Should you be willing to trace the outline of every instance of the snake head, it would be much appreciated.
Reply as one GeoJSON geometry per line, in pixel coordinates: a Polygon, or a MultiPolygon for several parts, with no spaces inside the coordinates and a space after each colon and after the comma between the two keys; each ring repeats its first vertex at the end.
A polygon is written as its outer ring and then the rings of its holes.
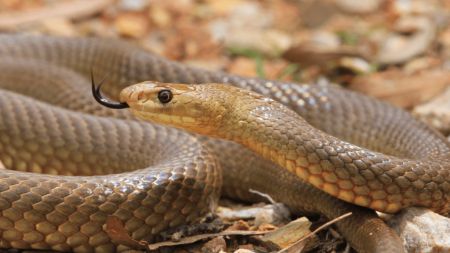
{"type": "Polygon", "coordinates": [[[184,129],[196,133],[214,135],[215,131],[222,123],[222,118],[225,114],[224,103],[220,102],[223,95],[216,89],[204,89],[206,85],[191,85],[172,83],[167,83],[149,82],[147,81],[130,86],[122,90],[120,94],[120,102],[128,105],[132,113],[137,117],[144,120],[184,129]]]}

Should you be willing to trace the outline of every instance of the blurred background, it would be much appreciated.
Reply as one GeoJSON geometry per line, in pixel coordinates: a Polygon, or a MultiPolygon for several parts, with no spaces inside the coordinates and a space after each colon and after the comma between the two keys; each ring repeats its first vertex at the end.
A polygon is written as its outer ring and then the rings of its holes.
{"type": "Polygon", "coordinates": [[[308,83],[335,83],[384,100],[411,111],[418,117],[428,122],[446,135],[450,134],[450,57],[450,1],[443,0],[221,0],[46,0],[0,0],[0,32],[43,34],[63,36],[88,36],[122,38],[170,59],[213,70],[221,70],[241,75],[308,83]]]}

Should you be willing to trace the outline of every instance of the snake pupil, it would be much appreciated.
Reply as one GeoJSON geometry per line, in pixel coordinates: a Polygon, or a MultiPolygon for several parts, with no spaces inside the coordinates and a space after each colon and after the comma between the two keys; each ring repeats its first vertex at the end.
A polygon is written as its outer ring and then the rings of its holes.
{"type": "Polygon", "coordinates": [[[170,102],[172,99],[173,95],[171,91],[166,89],[167,90],[161,90],[158,94],[158,98],[160,102],[164,104],[170,102]]]}

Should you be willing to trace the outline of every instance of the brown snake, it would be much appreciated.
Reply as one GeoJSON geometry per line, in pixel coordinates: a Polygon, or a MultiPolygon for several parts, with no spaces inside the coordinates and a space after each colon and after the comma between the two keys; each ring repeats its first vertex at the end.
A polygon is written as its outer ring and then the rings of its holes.
{"type": "MultiPolygon", "coordinates": [[[[103,229],[108,215],[118,216],[124,223],[126,229],[134,239],[155,240],[161,231],[183,224],[192,224],[215,207],[222,182],[218,163],[224,170],[224,193],[235,198],[249,199],[248,187],[267,193],[279,201],[286,203],[295,211],[319,212],[331,219],[351,210],[355,215],[338,223],[338,227],[354,248],[361,252],[403,252],[400,240],[371,210],[345,203],[299,180],[295,176],[233,143],[206,139],[207,148],[194,137],[176,130],[131,120],[131,116],[126,111],[108,110],[95,103],[91,97],[87,79],[92,68],[98,76],[108,75],[108,84],[103,88],[111,97],[117,99],[120,91],[128,85],[146,80],[187,83],[227,83],[257,92],[287,105],[313,126],[341,139],[336,139],[310,127],[300,135],[305,144],[299,149],[306,159],[298,159],[299,166],[309,168],[308,175],[295,171],[303,178],[312,178],[312,183],[345,200],[387,212],[395,212],[406,206],[421,205],[443,213],[448,212],[450,191],[448,165],[449,146],[443,137],[399,109],[355,93],[332,86],[309,86],[233,76],[225,73],[204,71],[168,61],[125,43],[101,39],[73,39],[3,35],[0,39],[1,70],[0,83],[2,88],[34,96],[44,103],[7,91],[0,91],[0,159],[9,170],[0,170],[0,247],[106,252],[127,250],[127,246],[113,243],[103,229]],[[116,116],[124,119],[92,116],[48,105],[60,105],[72,110],[92,113],[101,116],[116,116]],[[362,149],[340,140],[348,141],[366,148],[362,149]],[[34,174],[35,172],[61,175],[34,174]]],[[[300,127],[282,120],[286,117],[299,117],[283,109],[276,123],[292,128],[300,127]]],[[[270,148],[285,151],[295,137],[284,139],[285,143],[270,148]]],[[[268,157],[293,156],[289,153],[269,152],[268,157]]],[[[269,133],[248,127],[262,136],[269,133]]],[[[282,130],[270,125],[278,134],[282,130]]],[[[264,115],[264,108],[255,113],[264,115]]],[[[292,165],[279,160],[293,170],[292,165]]]]}

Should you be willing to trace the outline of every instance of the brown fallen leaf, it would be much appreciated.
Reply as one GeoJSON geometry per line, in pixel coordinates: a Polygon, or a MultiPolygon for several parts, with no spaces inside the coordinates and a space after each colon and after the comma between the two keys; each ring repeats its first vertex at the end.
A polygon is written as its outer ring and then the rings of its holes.
{"type": "Polygon", "coordinates": [[[12,30],[17,28],[17,26],[29,24],[51,18],[55,18],[78,19],[92,15],[102,10],[114,2],[111,0],[75,0],[73,1],[61,1],[43,8],[33,9],[22,11],[1,13],[0,18],[0,30],[12,30]]]}
{"type": "Polygon", "coordinates": [[[355,49],[345,46],[334,48],[328,48],[306,43],[308,44],[300,44],[292,47],[284,53],[282,57],[287,60],[293,62],[300,64],[302,66],[308,66],[313,65],[326,66],[330,64],[330,62],[336,62],[340,59],[344,57],[353,57],[366,58],[355,49]]]}
{"type": "Polygon", "coordinates": [[[380,40],[379,51],[376,60],[381,64],[397,64],[405,62],[414,57],[425,53],[427,49],[429,49],[436,36],[436,25],[432,21],[425,17],[406,17],[399,19],[395,25],[395,31],[388,35],[382,40],[380,40]],[[405,33],[409,34],[412,33],[412,35],[406,36],[402,35],[405,33]]]}
{"type": "Polygon", "coordinates": [[[367,95],[378,98],[403,108],[409,108],[427,101],[443,91],[450,82],[450,73],[442,70],[429,70],[408,74],[403,71],[395,69],[363,76],[356,77],[349,86],[349,88],[367,95]]]}
{"type": "Polygon", "coordinates": [[[301,217],[276,230],[269,233],[262,237],[262,241],[270,241],[278,245],[281,249],[286,248],[302,238],[311,232],[310,227],[312,223],[305,217],[301,217]]]}
{"type": "Polygon", "coordinates": [[[111,239],[116,242],[130,247],[138,249],[142,249],[145,248],[146,244],[144,243],[139,242],[131,238],[125,229],[122,221],[116,216],[108,216],[106,223],[106,232],[111,239]]]}
{"type": "Polygon", "coordinates": [[[235,222],[229,227],[228,226],[228,230],[238,230],[242,231],[243,230],[247,231],[251,229],[250,225],[245,221],[243,220],[239,220],[235,222]]]}
{"type": "Polygon", "coordinates": [[[45,19],[41,24],[40,30],[47,34],[55,35],[60,36],[74,37],[74,36],[78,35],[77,29],[71,21],[71,20],[63,18],[52,18],[48,19],[45,19]]]}
{"type": "Polygon", "coordinates": [[[129,12],[127,13],[120,13],[115,20],[114,25],[119,34],[127,37],[136,38],[141,38],[147,34],[149,27],[149,20],[145,14],[139,13],[129,12]]]}

